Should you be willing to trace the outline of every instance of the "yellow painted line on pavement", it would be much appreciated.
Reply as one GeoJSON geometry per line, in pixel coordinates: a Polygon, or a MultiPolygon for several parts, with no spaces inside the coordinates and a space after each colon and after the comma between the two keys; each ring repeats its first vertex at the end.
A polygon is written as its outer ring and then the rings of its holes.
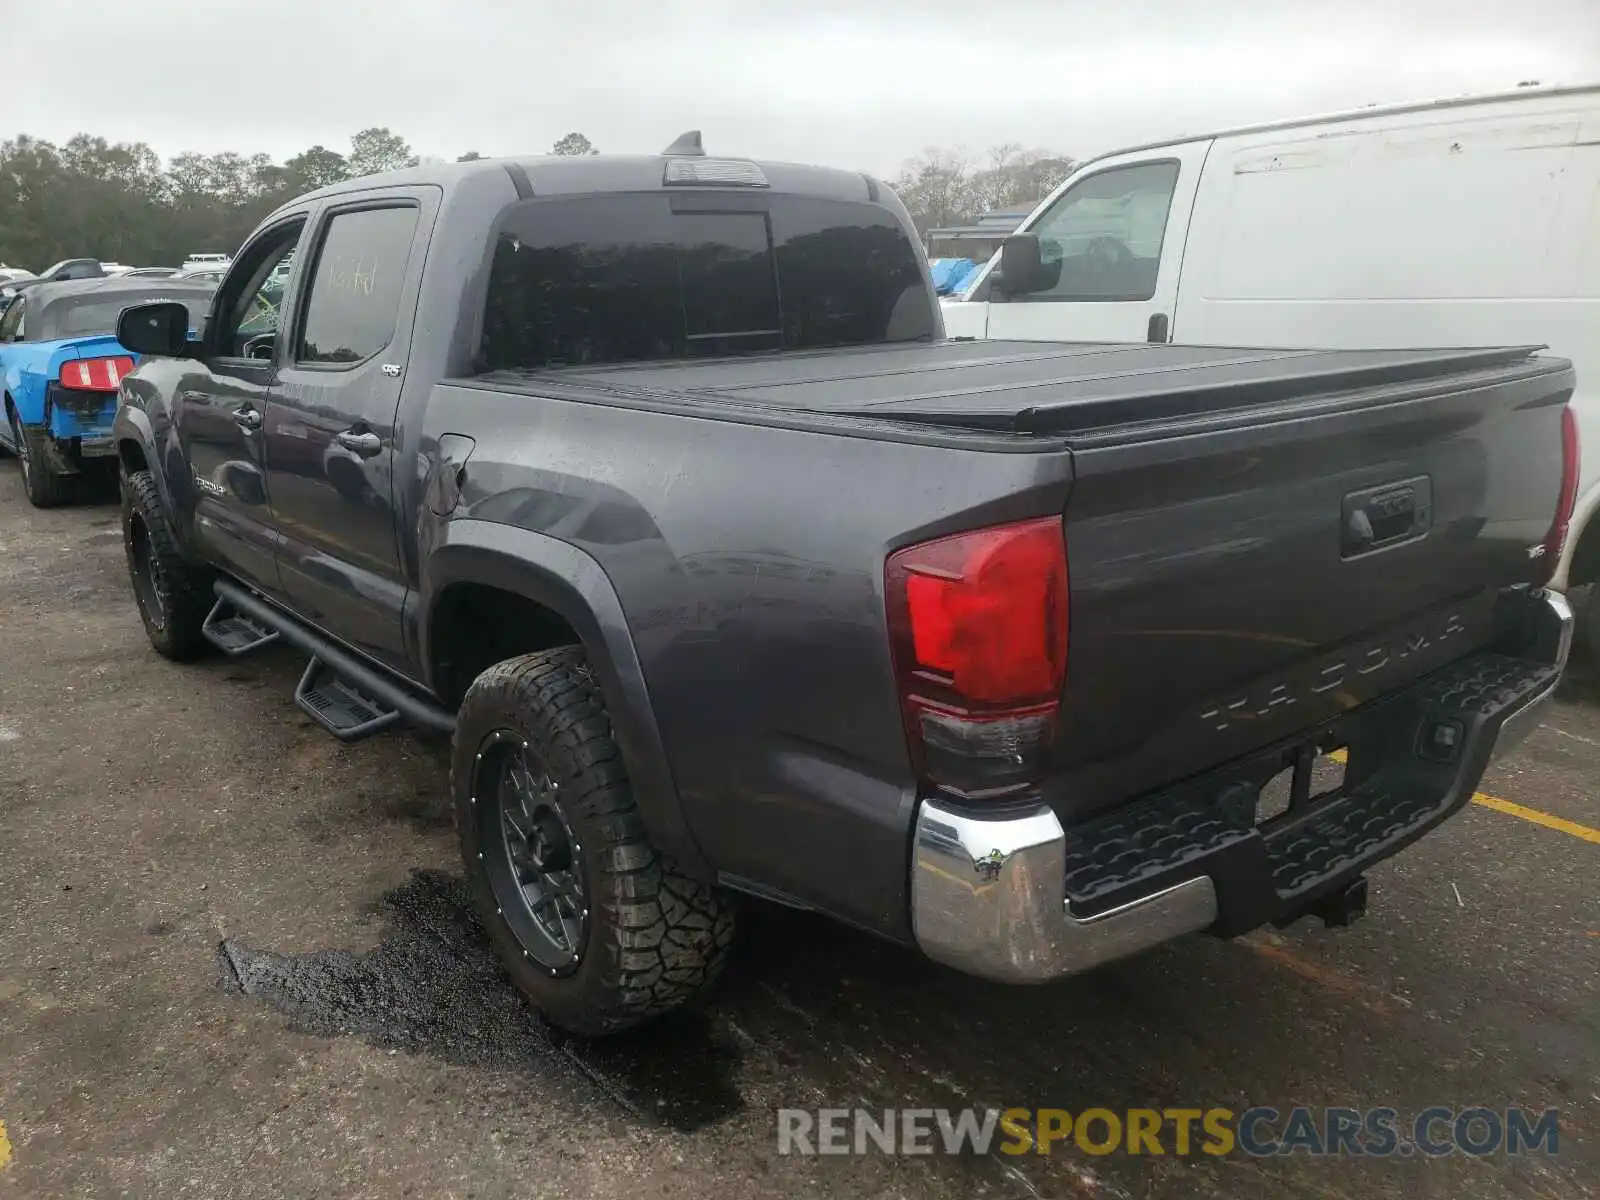
{"type": "Polygon", "coordinates": [[[1594,844],[1600,844],[1600,831],[1582,824],[1496,797],[1478,793],[1473,796],[1474,803],[1562,832],[1594,844]]]}
{"type": "Polygon", "coordinates": [[[12,1148],[4,1122],[0,1120],[0,1170],[6,1169],[12,1158],[12,1148]]]}
{"type": "MultiPolygon", "coordinates": [[[[1526,806],[1497,797],[1478,792],[1472,796],[1472,802],[1499,812],[1520,818],[1539,825],[1562,832],[1594,844],[1600,844],[1600,830],[1526,806]]],[[[1345,750],[1335,750],[1326,757],[1343,764],[1347,758],[1345,750]]]]}

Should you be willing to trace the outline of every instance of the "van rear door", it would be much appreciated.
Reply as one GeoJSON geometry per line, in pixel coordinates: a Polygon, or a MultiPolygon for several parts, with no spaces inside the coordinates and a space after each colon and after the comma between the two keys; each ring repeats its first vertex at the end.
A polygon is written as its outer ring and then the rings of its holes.
{"type": "MultiPolygon", "coordinates": [[[[1190,215],[1210,140],[1109,157],[1082,170],[1021,228],[1039,237],[1043,287],[1017,296],[986,279],[978,284],[969,303],[987,300],[987,338],[1103,342],[1168,341],[1190,215]]],[[[956,331],[947,311],[947,326],[956,331]]]]}

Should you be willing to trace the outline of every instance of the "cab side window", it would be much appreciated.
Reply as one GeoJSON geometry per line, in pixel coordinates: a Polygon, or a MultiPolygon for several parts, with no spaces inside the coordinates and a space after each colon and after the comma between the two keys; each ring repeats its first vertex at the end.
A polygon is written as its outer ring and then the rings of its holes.
{"type": "Polygon", "coordinates": [[[216,355],[237,358],[270,359],[274,356],[282,289],[271,284],[277,269],[293,252],[305,223],[300,219],[275,227],[246,248],[235,261],[224,281],[216,309],[218,326],[208,339],[216,355]]]}
{"type": "Polygon", "coordinates": [[[287,274],[286,268],[291,264],[294,250],[293,245],[273,259],[264,279],[249,292],[249,297],[239,329],[239,335],[247,340],[263,335],[276,335],[280,324],[280,313],[284,297],[284,280],[287,274]]]}
{"type": "Polygon", "coordinates": [[[389,345],[395,332],[404,281],[418,219],[416,206],[390,206],[337,213],[327,224],[315,260],[295,358],[300,364],[353,365],[373,357],[389,345]]]}
{"type": "Polygon", "coordinates": [[[1028,301],[1144,301],[1154,296],[1167,219],[1180,167],[1175,161],[1161,161],[1114,168],[1086,176],[1062,194],[1053,207],[1028,230],[1038,236],[1045,287],[1026,296],[1028,301]]]}

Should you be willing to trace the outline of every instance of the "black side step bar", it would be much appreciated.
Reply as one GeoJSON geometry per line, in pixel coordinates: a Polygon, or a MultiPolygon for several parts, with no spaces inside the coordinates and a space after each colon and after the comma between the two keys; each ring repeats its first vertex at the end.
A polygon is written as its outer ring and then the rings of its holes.
{"type": "Polygon", "coordinates": [[[295,703],[315,721],[341,741],[353,742],[365,739],[391,727],[401,720],[402,714],[364,691],[359,684],[353,683],[331,670],[318,657],[312,656],[295,692],[295,703]]]}
{"type": "Polygon", "coordinates": [[[279,640],[279,632],[261,624],[242,612],[237,611],[229,600],[219,597],[202,626],[201,632],[206,639],[230,656],[241,656],[279,640]]]}
{"type": "MultiPolygon", "coordinates": [[[[308,696],[302,707],[338,736],[347,740],[359,725],[335,724],[319,714],[310,696],[329,697],[352,719],[364,708],[375,717],[383,710],[391,710],[413,725],[432,732],[450,734],[455,730],[455,715],[396,681],[312,629],[229,580],[216,580],[213,592],[254,623],[277,632],[286,641],[313,657],[296,693],[297,702],[303,692],[308,696]]],[[[379,730],[375,728],[355,734],[362,737],[379,730]]]]}

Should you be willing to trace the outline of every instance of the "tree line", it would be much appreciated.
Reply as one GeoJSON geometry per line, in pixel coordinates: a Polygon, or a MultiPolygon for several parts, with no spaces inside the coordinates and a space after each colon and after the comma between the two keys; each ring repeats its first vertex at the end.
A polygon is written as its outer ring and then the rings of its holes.
{"type": "MultiPolygon", "coordinates": [[[[179,154],[165,164],[145,143],[115,143],[83,133],[60,145],[23,135],[0,143],[0,263],[39,272],[60,259],[85,256],[136,266],[175,266],[194,251],[233,251],[264,216],[294,197],[335,182],[418,164],[420,160],[403,137],[382,126],[356,132],[346,152],[315,145],[279,164],[264,154],[179,154]]],[[[575,155],[598,153],[585,135],[570,132],[552,147],[552,154],[575,155]]],[[[467,151],[457,161],[481,159],[479,152],[467,151]]]]}
{"type": "MultiPolygon", "coordinates": [[[[318,144],[280,163],[265,155],[181,153],[165,163],[144,142],[120,143],[81,133],[60,146],[24,135],[0,143],[0,264],[40,271],[63,258],[86,256],[137,266],[175,266],[194,251],[233,251],[266,214],[297,195],[339,181],[416,164],[421,161],[403,137],[382,126],[356,132],[344,152],[318,144]]],[[[894,184],[920,229],[968,222],[986,209],[1032,205],[1073,167],[1070,157],[1011,145],[997,147],[977,161],[958,151],[933,149],[906,163],[894,184]]],[[[557,140],[550,153],[586,156],[600,152],[585,135],[574,131],[557,140]]],[[[481,159],[478,151],[467,151],[457,161],[481,159]]]]}
{"type": "Polygon", "coordinates": [[[920,156],[906,161],[893,184],[920,231],[970,224],[985,211],[1031,209],[1069,175],[1078,163],[1071,156],[1051,151],[1025,148],[1016,142],[993,147],[979,159],[960,150],[929,148],[920,156]]]}

